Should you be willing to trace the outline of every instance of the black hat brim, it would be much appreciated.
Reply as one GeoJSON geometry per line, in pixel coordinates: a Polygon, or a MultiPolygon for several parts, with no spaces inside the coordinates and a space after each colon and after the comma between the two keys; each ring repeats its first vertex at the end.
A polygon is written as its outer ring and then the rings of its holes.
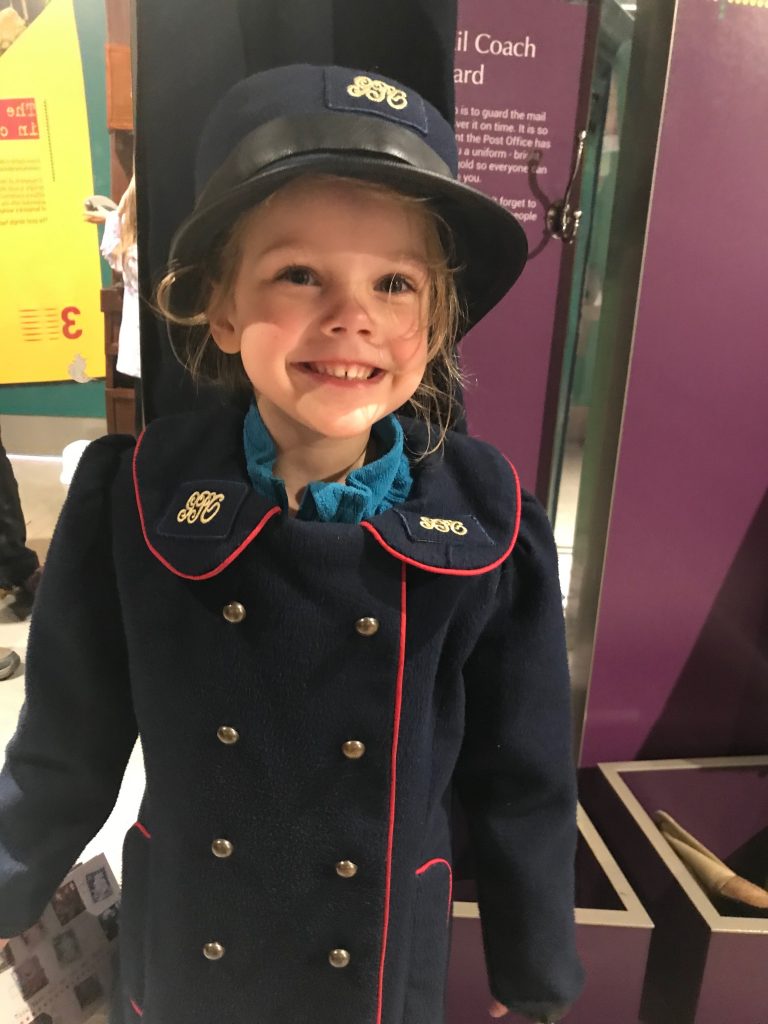
{"type": "MultiPolygon", "coordinates": [[[[238,217],[295,178],[312,173],[372,181],[390,186],[406,194],[429,200],[449,226],[453,236],[458,289],[466,315],[466,330],[473,326],[494,307],[518,279],[526,263],[528,248],[525,232],[514,216],[484,194],[447,176],[399,161],[353,151],[315,152],[291,156],[260,169],[258,173],[217,197],[205,198],[182,224],[172,239],[170,257],[172,265],[179,268],[195,268],[203,264],[216,241],[233,226],[238,217]]],[[[191,269],[175,278],[169,296],[172,312],[184,316],[200,311],[194,308],[199,299],[201,280],[198,271],[191,269]]]]}

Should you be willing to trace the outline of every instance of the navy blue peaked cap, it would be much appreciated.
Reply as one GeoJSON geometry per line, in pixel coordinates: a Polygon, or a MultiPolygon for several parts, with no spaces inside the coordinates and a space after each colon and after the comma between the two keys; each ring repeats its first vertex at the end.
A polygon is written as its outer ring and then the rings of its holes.
{"type": "MultiPolygon", "coordinates": [[[[519,221],[487,196],[457,181],[458,156],[454,130],[437,110],[412,89],[376,73],[333,66],[289,65],[258,73],[239,82],[222,97],[209,116],[199,142],[195,169],[196,197],[194,209],[179,227],[171,243],[171,260],[182,267],[192,267],[204,260],[215,241],[232,226],[239,215],[297,176],[316,172],[379,182],[404,193],[428,199],[453,230],[458,288],[472,326],[501,299],[521,274],[527,257],[527,240],[519,221]]],[[[174,310],[183,314],[189,309],[200,284],[193,273],[180,274],[170,293],[174,310]]]]}

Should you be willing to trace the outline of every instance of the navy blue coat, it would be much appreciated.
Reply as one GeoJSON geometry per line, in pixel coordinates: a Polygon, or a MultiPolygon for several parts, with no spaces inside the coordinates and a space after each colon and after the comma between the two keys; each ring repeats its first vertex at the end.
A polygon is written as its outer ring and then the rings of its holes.
{"type": "MultiPolygon", "coordinates": [[[[138,822],[125,837],[121,942],[123,1017],[146,1024],[286,1024],[441,1024],[449,941],[451,882],[450,794],[457,792],[469,823],[490,987],[497,999],[532,1018],[573,1000],[582,982],[574,944],[575,787],[570,745],[570,698],[555,547],[546,515],[496,449],[464,435],[449,434],[444,453],[414,464],[414,488],[407,502],[358,525],[300,521],[283,513],[251,488],[244,463],[241,413],[226,410],[154,420],[141,439],[106,437],[87,448],[57,525],[31,626],[25,703],[0,782],[0,935],[11,936],[33,924],[68,869],[110,813],[138,730],[148,779],[138,822]]],[[[404,420],[409,447],[423,451],[421,427],[404,420]]]]}

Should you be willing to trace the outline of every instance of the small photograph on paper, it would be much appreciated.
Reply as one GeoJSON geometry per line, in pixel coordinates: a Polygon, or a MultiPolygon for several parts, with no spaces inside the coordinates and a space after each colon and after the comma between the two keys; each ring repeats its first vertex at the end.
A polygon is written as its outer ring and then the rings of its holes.
{"type": "Polygon", "coordinates": [[[54,895],[51,902],[52,907],[61,925],[68,924],[86,910],[75,881],[70,881],[63,884],[54,895]]]}
{"type": "Polygon", "coordinates": [[[41,921],[36,923],[29,929],[21,933],[21,938],[27,947],[31,949],[38,945],[44,937],[46,933],[45,928],[41,921]]]}
{"type": "Polygon", "coordinates": [[[63,966],[76,962],[82,955],[82,951],[76,935],[72,929],[68,929],[57,936],[54,936],[52,941],[58,963],[63,966]]]}
{"type": "Polygon", "coordinates": [[[29,1000],[44,988],[48,983],[48,979],[37,956],[34,956],[18,964],[14,972],[14,976],[23,998],[29,1000]]]}
{"type": "Polygon", "coordinates": [[[112,887],[108,879],[104,868],[100,868],[86,874],[86,879],[93,903],[99,903],[114,895],[112,887]]]}
{"type": "Polygon", "coordinates": [[[91,975],[79,984],[74,986],[74,993],[82,1010],[83,1009],[102,998],[104,994],[100,981],[96,975],[91,975]]]}
{"type": "Polygon", "coordinates": [[[116,903],[103,911],[98,917],[99,923],[108,941],[111,941],[117,938],[119,930],[119,914],[120,904],[116,903]]]}

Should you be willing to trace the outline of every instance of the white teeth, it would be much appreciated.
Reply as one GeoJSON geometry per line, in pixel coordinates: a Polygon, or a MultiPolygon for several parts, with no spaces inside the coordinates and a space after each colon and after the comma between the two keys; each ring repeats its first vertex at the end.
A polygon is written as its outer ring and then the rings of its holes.
{"type": "Polygon", "coordinates": [[[327,375],[343,379],[369,379],[374,372],[373,368],[356,365],[344,365],[332,364],[310,363],[309,365],[312,370],[321,374],[327,375]]]}

